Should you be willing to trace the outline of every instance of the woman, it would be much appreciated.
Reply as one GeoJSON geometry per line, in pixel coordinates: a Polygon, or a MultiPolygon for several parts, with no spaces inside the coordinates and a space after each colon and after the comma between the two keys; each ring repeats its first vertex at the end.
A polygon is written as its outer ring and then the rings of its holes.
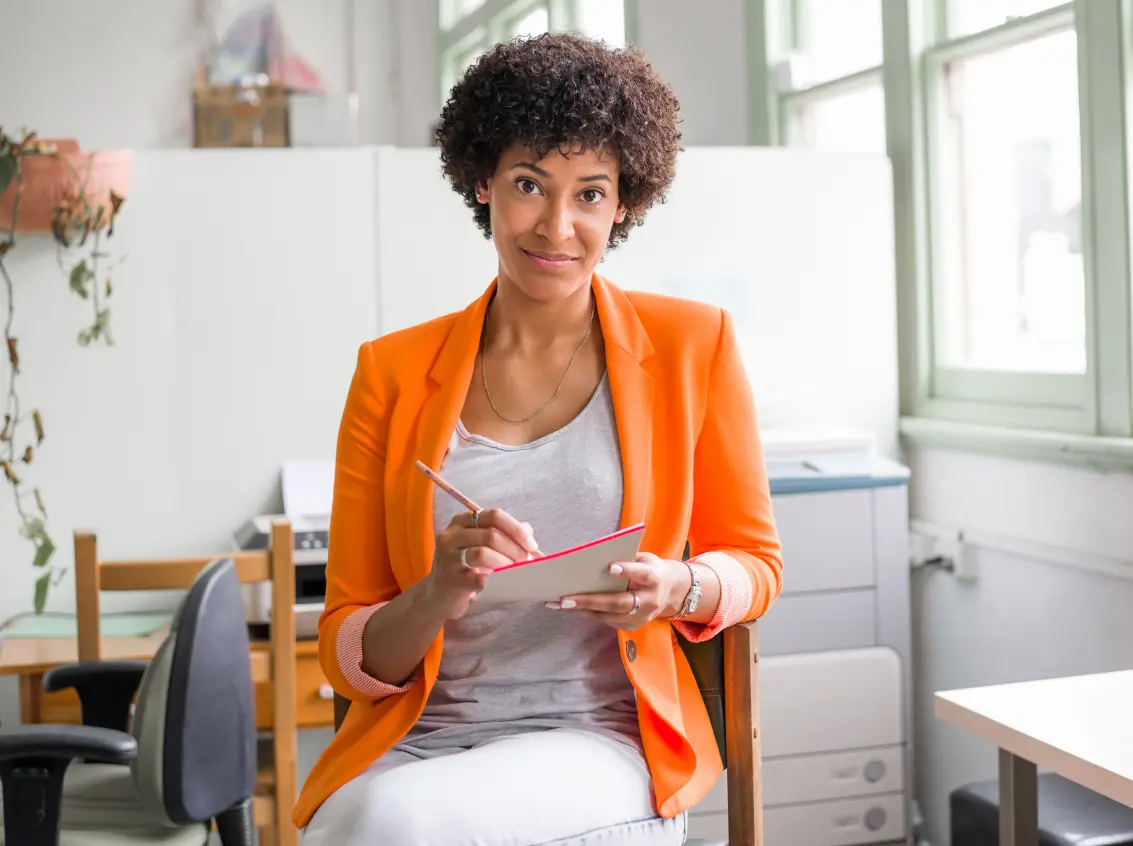
{"type": "Polygon", "coordinates": [[[498,277],[466,310],[363,344],[340,427],[320,657],[332,686],[353,701],[345,721],[305,784],[294,816],[308,846],[382,844],[682,843],[686,813],[714,785],[722,766],[702,699],[672,630],[697,641],[764,612],[781,590],[781,561],[751,397],[729,317],[718,308],[659,296],[625,293],[594,272],[605,251],[622,242],[670,186],[680,145],[677,99],[639,54],[564,34],[500,44],[481,57],[454,88],[435,131],[446,175],[500,255],[498,277]],[[629,589],[539,604],[475,605],[475,598],[498,567],[577,544],[643,522],[642,554],[609,568],[629,589]],[[474,517],[413,467],[419,459],[487,509],[474,517]],[[680,561],[687,539],[694,557],[680,561]]]}

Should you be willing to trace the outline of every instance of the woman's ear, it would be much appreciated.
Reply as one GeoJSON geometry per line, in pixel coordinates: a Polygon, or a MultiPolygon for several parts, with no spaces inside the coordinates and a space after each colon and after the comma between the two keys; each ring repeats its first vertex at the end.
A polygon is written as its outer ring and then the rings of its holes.
{"type": "Polygon", "coordinates": [[[475,190],[475,195],[478,202],[482,204],[487,204],[489,200],[489,193],[487,183],[478,183],[475,190]]]}
{"type": "Polygon", "coordinates": [[[616,211],[614,221],[616,224],[620,224],[626,219],[628,212],[626,206],[619,204],[616,211]]]}

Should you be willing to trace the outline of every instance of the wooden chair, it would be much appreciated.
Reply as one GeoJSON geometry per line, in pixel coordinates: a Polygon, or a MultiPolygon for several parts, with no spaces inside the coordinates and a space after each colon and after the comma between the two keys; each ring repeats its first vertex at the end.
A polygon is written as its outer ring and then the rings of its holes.
{"type": "MultiPolygon", "coordinates": [[[[760,739],[758,733],[758,649],[757,622],[750,622],[728,628],[721,635],[703,643],[693,644],[678,635],[678,640],[689,661],[700,688],[727,771],[728,817],[729,841],[688,840],[686,846],[763,846],[760,739]]],[[[334,701],[335,730],[341,725],[351,701],[336,693],[334,701]]]]}
{"type": "MultiPolygon", "coordinates": [[[[250,658],[253,684],[271,684],[272,735],[270,749],[261,750],[256,795],[253,800],[253,819],[259,831],[261,846],[298,846],[298,832],[290,818],[298,790],[297,755],[295,593],[293,532],[289,523],[282,521],[273,524],[270,549],[174,559],[99,560],[95,533],[78,530],[74,536],[78,654],[79,661],[97,661],[102,659],[102,640],[100,634],[100,595],[102,591],[169,590],[188,588],[200,570],[219,557],[234,559],[239,580],[243,584],[270,581],[272,585],[270,640],[253,643],[250,658]]],[[[126,709],[136,690],[136,683],[124,689],[126,709]]],[[[84,722],[91,722],[89,714],[83,713],[84,722]]]]}

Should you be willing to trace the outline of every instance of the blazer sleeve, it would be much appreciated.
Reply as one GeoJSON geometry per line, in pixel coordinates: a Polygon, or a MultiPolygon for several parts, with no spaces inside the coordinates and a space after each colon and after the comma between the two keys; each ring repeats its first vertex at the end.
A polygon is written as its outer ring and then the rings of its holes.
{"type": "Polygon", "coordinates": [[[750,384],[741,359],[730,313],[721,310],[720,332],[707,387],[705,415],[694,453],[693,501],[689,537],[691,555],[722,574],[721,616],[727,616],[729,623],[753,620],[763,615],[779,595],[782,585],[781,547],[773,515],[771,496],[758,429],[755,405],[750,384]],[[729,571],[741,580],[742,591],[733,590],[736,579],[724,576],[729,571]],[[739,608],[724,608],[738,598],[739,608]],[[750,584],[750,594],[743,583],[744,575],[750,584]]]}
{"type": "Polygon", "coordinates": [[[400,592],[391,568],[386,539],[384,483],[388,417],[386,393],[371,342],[361,345],[341,420],[338,434],[326,573],[326,603],[319,620],[319,653],[321,668],[335,691],[353,700],[372,699],[373,694],[356,674],[344,675],[339,646],[341,629],[353,614],[355,622],[365,615],[356,614],[393,598],[400,592]]]}

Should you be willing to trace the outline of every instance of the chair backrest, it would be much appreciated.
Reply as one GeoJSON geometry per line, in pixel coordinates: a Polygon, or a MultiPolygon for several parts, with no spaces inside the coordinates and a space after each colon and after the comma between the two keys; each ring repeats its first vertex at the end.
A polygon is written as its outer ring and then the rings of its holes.
{"type": "MultiPolygon", "coordinates": [[[[289,522],[282,520],[273,523],[269,549],[223,554],[233,565],[236,581],[245,584],[270,581],[272,596],[269,648],[245,650],[253,685],[271,683],[272,752],[269,786],[271,804],[256,808],[256,825],[261,827],[269,816],[279,838],[294,832],[290,813],[298,795],[296,684],[296,660],[294,535],[289,522]]],[[[101,660],[100,593],[106,591],[186,589],[218,557],[214,555],[167,559],[100,560],[96,535],[90,531],[74,532],[78,657],[80,661],[101,660]]],[[[248,642],[243,601],[234,618],[244,630],[245,646],[248,642]]]]}
{"type": "Polygon", "coordinates": [[[148,666],[140,686],[132,731],[138,743],[138,757],[130,764],[135,785],[146,806],[175,825],[207,821],[236,804],[251,797],[256,785],[256,716],[247,631],[240,587],[233,559],[217,559],[203,568],[193,580],[174,617],[168,636],[148,666]]]}

